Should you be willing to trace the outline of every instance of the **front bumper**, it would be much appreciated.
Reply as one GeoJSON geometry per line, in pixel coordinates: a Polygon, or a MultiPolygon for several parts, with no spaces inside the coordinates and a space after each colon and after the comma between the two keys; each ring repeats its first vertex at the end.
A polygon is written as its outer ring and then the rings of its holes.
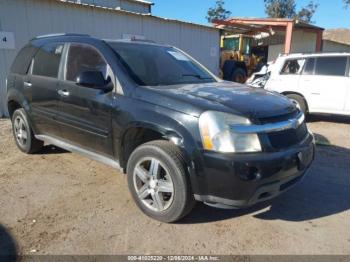
{"type": "Polygon", "coordinates": [[[228,207],[239,208],[248,207],[255,204],[275,197],[295,184],[302,179],[314,159],[315,147],[312,135],[309,135],[302,143],[298,145],[283,151],[242,154],[225,154],[210,152],[203,152],[201,164],[197,166],[195,187],[194,191],[196,200],[218,207],[228,207]]]}

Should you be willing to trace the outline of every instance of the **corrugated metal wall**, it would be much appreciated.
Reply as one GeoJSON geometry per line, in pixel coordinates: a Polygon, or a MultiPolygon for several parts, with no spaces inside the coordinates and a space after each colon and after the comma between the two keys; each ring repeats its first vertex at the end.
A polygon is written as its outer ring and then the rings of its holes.
{"type": "Polygon", "coordinates": [[[73,32],[89,34],[96,37],[113,39],[122,38],[123,34],[141,35],[160,43],[169,44],[176,46],[186,51],[205,65],[217,75],[219,71],[219,50],[220,34],[218,30],[206,27],[148,16],[144,16],[122,12],[67,3],[63,3],[53,0],[0,0],[0,31],[5,31],[14,32],[15,38],[16,50],[6,50],[0,49],[0,117],[6,113],[5,98],[6,93],[5,86],[5,78],[15,56],[19,49],[33,37],[39,35],[57,32],[73,32]]]}
{"type": "MultiPolygon", "coordinates": [[[[301,30],[298,30],[293,32],[291,51],[292,53],[315,52],[317,39],[316,34],[316,33],[309,32],[305,32],[301,30]]],[[[272,61],[276,59],[278,56],[284,52],[284,43],[285,33],[283,32],[284,33],[280,33],[276,36],[272,37],[272,41],[270,41],[269,46],[268,57],[268,61],[272,61]]]]}
{"type": "Polygon", "coordinates": [[[325,52],[350,52],[350,45],[348,45],[331,41],[327,40],[323,40],[323,46],[322,51],[325,52]]]}

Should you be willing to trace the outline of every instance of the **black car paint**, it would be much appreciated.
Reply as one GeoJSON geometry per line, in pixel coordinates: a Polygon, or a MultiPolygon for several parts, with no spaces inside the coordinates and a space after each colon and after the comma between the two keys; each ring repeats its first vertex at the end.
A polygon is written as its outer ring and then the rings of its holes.
{"type": "Polygon", "coordinates": [[[28,115],[35,134],[43,134],[48,133],[84,148],[109,157],[118,161],[124,170],[130,153],[126,150],[130,144],[135,144],[138,138],[138,129],[151,130],[164,139],[175,141],[184,153],[193,193],[200,200],[212,202],[223,199],[237,201],[230,205],[243,206],[254,203],[248,202],[261,186],[303,175],[312,161],[312,156],[303,168],[299,168],[298,152],[309,150],[307,154],[313,156],[313,140],[311,135],[307,136],[303,142],[285,150],[273,150],[265,137],[261,137],[264,153],[224,154],[203,150],[198,125],[198,119],[202,112],[209,110],[228,112],[248,117],[255,123],[260,118],[266,118],[291,113],[295,108],[291,102],[282,96],[262,90],[251,89],[237,84],[219,81],[211,83],[192,85],[148,87],[137,86],[127,74],[118,61],[116,54],[104,41],[85,36],[61,36],[48,38],[34,39],[28,46],[31,53],[23,61],[24,66],[17,73],[13,72],[8,76],[8,101],[18,103],[24,108],[28,115]],[[33,55],[39,47],[50,42],[71,43],[75,42],[88,44],[99,50],[112,69],[117,80],[114,91],[106,93],[102,90],[79,87],[74,82],[63,81],[61,71],[55,84],[51,83],[52,79],[38,79],[26,73],[33,55]],[[58,96],[57,91],[62,89],[69,91],[71,96],[67,98],[58,96]],[[25,81],[33,82],[32,93],[22,85],[25,81]],[[252,168],[261,175],[260,179],[250,177],[252,168]],[[49,89],[44,88],[51,85],[49,89]]]}
{"type": "Polygon", "coordinates": [[[160,87],[154,87],[140,90],[139,93],[144,96],[144,100],[166,107],[199,117],[202,112],[208,110],[219,111],[223,111],[240,115],[253,119],[263,118],[291,113],[295,108],[288,99],[276,93],[272,93],[261,89],[253,89],[236,83],[228,82],[217,82],[198,85],[199,84],[191,84],[178,86],[160,87]],[[150,90],[150,94],[146,93],[150,90]],[[253,106],[247,106],[248,104],[253,106]]]}

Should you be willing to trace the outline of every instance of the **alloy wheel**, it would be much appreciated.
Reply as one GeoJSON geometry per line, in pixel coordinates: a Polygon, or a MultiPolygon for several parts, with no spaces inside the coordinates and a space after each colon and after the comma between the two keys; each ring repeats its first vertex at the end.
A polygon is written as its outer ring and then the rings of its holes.
{"type": "Polygon", "coordinates": [[[133,177],[134,186],[138,197],[144,205],[148,208],[153,211],[160,212],[167,210],[171,205],[174,199],[174,185],[168,170],[159,160],[155,158],[150,157],[148,158],[144,158],[139,161],[134,168],[133,177]]]}
{"type": "Polygon", "coordinates": [[[28,137],[28,131],[25,122],[22,117],[18,116],[17,116],[14,121],[14,130],[17,142],[18,142],[20,146],[24,147],[26,145],[28,137]]]}

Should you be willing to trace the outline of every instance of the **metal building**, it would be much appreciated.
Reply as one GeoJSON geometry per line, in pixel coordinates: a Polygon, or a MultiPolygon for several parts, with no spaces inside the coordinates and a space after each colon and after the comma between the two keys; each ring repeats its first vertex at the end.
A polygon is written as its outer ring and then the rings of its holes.
{"type": "Polygon", "coordinates": [[[214,21],[215,26],[218,28],[224,29],[231,34],[242,34],[252,36],[254,40],[251,44],[252,47],[258,48],[261,53],[264,53],[268,61],[273,61],[282,53],[316,52],[320,52],[322,47],[322,38],[323,28],[294,19],[282,18],[251,18],[234,17],[224,20],[218,20],[214,21]]]}
{"type": "Polygon", "coordinates": [[[106,7],[121,10],[128,11],[145,14],[151,14],[151,6],[152,8],[153,3],[148,1],[142,0],[69,0],[72,2],[80,4],[87,4],[97,6],[106,7]]]}
{"type": "Polygon", "coordinates": [[[341,28],[339,29],[329,29],[324,31],[323,36],[323,51],[326,52],[350,52],[350,29],[341,28]]]}
{"type": "Polygon", "coordinates": [[[38,35],[63,32],[88,34],[94,37],[112,39],[128,38],[132,37],[149,39],[161,43],[173,45],[183,49],[210,69],[215,74],[219,74],[219,53],[220,33],[219,29],[201,25],[153,16],[150,14],[152,3],[140,0],[43,0],[0,0],[0,117],[8,114],[5,103],[6,91],[5,79],[13,60],[19,49],[32,38],[38,35]]]}

